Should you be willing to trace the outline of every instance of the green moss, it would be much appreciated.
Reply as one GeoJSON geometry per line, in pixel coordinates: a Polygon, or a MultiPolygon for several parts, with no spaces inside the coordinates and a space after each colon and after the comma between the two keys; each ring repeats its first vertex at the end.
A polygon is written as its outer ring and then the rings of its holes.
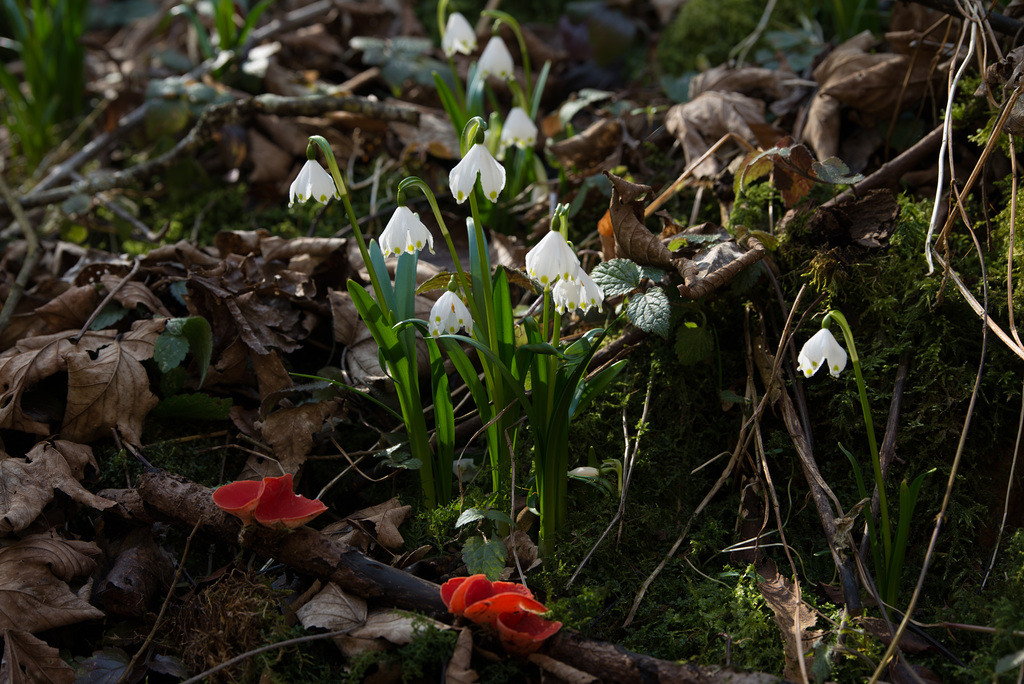
{"type": "Polygon", "coordinates": [[[379,652],[368,652],[357,657],[350,663],[348,673],[344,680],[353,684],[362,683],[375,668],[389,670],[399,669],[402,684],[412,681],[435,681],[443,675],[445,666],[453,654],[458,633],[453,630],[440,630],[430,624],[424,624],[411,642],[394,650],[379,652]]]}
{"type": "MultiPolygon", "coordinates": [[[[764,10],[764,3],[759,0],[688,0],[665,29],[658,44],[657,53],[658,60],[664,72],[674,75],[718,65],[726,61],[732,48],[749,35],[756,27],[764,10]]],[[[796,0],[783,0],[776,5],[770,27],[782,22],[795,24],[803,3],[796,0]]]]}

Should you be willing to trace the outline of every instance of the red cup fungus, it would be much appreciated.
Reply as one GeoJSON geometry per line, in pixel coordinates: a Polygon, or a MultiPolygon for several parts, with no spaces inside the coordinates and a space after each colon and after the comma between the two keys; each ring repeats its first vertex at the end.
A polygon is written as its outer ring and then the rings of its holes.
{"type": "Polygon", "coordinates": [[[557,632],[562,623],[547,620],[538,616],[548,611],[546,607],[534,599],[531,591],[526,586],[508,582],[490,582],[483,574],[467,577],[453,578],[440,587],[441,597],[450,612],[482,625],[488,625],[498,631],[501,640],[507,651],[519,655],[527,655],[537,650],[545,639],[557,632]]]}
{"type": "Polygon", "coordinates": [[[291,473],[280,477],[273,478],[267,477],[261,481],[240,481],[219,487],[213,494],[214,503],[227,512],[238,517],[247,525],[255,521],[264,526],[281,529],[293,529],[307,523],[326,510],[326,506],[320,501],[308,499],[293,492],[293,479],[291,473]]]}

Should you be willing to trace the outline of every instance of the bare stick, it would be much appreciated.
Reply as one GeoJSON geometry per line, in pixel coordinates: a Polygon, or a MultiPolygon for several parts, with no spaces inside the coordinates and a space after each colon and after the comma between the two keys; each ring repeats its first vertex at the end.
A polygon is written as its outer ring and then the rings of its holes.
{"type": "Polygon", "coordinates": [[[21,204],[17,201],[2,174],[0,174],[0,195],[8,204],[16,220],[21,227],[26,243],[26,249],[21,268],[15,280],[10,289],[7,299],[0,314],[0,334],[7,328],[27,285],[30,277],[40,257],[39,239],[21,204]]]}

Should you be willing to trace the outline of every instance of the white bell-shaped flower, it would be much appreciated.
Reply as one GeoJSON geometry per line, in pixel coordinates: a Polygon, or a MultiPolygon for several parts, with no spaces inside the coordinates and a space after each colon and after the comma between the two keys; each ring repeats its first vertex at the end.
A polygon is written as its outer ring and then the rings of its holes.
{"type": "Polygon", "coordinates": [[[822,328],[804,344],[798,355],[798,369],[807,377],[812,377],[823,364],[827,366],[832,376],[837,377],[847,364],[847,354],[828,329],[822,328]]]}
{"type": "Polygon", "coordinates": [[[584,295],[582,285],[579,280],[571,280],[564,278],[559,278],[551,289],[552,299],[556,310],[559,314],[563,314],[567,312],[572,312],[581,307],[581,303],[584,295]]]}
{"type": "Polygon", "coordinates": [[[499,194],[504,187],[506,178],[505,170],[484,145],[475,143],[465,156],[451,171],[449,177],[450,189],[458,204],[463,203],[473,191],[478,176],[484,193],[492,202],[496,202],[499,194]]]}
{"type": "Polygon", "coordinates": [[[491,37],[480,56],[477,67],[477,72],[481,78],[494,75],[505,80],[510,80],[514,74],[514,64],[512,56],[504,42],[498,35],[491,37]]]}
{"type": "Polygon", "coordinates": [[[537,127],[524,109],[517,106],[510,111],[502,127],[500,140],[503,148],[513,144],[522,149],[533,147],[536,141],[538,131],[537,127]]]}
{"type": "Polygon", "coordinates": [[[473,324],[470,312],[462,300],[455,292],[447,291],[440,296],[431,309],[428,324],[429,333],[436,338],[441,334],[455,334],[460,328],[471,332],[473,324]]]}
{"type": "Polygon", "coordinates": [[[604,298],[603,291],[586,272],[580,269],[579,274],[579,279],[583,289],[583,294],[581,303],[581,307],[586,311],[596,307],[601,312],[604,298]]]}
{"type": "Polygon", "coordinates": [[[590,478],[596,478],[600,476],[600,471],[596,468],[588,466],[580,466],[569,471],[568,474],[570,476],[590,478]]]}
{"type": "Polygon", "coordinates": [[[456,53],[468,55],[477,49],[477,38],[474,30],[464,15],[458,12],[453,12],[448,18],[442,43],[442,49],[447,57],[451,57],[456,53]]]}
{"type": "Polygon", "coordinates": [[[379,238],[379,243],[384,256],[397,256],[405,252],[410,254],[420,250],[426,245],[433,254],[433,237],[428,228],[419,220],[418,215],[405,206],[398,206],[379,238]]]}
{"type": "Polygon", "coordinates": [[[320,164],[313,160],[307,160],[290,187],[289,194],[289,208],[297,201],[301,203],[314,199],[326,205],[331,196],[339,200],[341,196],[332,177],[320,164]]]}
{"type": "Polygon", "coordinates": [[[526,258],[527,272],[531,278],[537,280],[546,287],[552,285],[558,279],[571,281],[576,280],[581,270],[578,258],[573,250],[559,231],[555,230],[549,232],[542,240],[527,253],[526,258]]]}

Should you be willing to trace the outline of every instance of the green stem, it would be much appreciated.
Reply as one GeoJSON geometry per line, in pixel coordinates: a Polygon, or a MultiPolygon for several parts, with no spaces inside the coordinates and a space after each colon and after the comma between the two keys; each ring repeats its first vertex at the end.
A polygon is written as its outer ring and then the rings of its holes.
{"type": "Polygon", "coordinates": [[[879,493],[880,511],[881,520],[880,524],[884,550],[885,563],[884,567],[888,568],[891,555],[891,533],[885,484],[881,469],[881,463],[865,384],[851,329],[844,315],[836,310],[832,310],[825,317],[822,325],[827,328],[830,321],[836,321],[842,330],[851,362],[853,366],[866,428],[875,481],[879,493]]]}
{"type": "Polygon", "coordinates": [[[397,201],[399,205],[404,205],[405,201],[404,195],[409,188],[416,188],[422,191],[428,202],[446,243],[458,275],[458,286],[471,311],[474,320],[478,320],[480,315],[471,296],[467,285],[470,281],[463,268],[448,228],[439,209],[435,195],[427,184],[421,179],[417,177],[407,177],[400,182],[397,191],[397,201]]]}
{"type": "MultiPolygon", "coordinates": [[[[315,145],[320,148],[328,164],[329,169],[337,187],[359,249],[362,258],[367,268],[376,299],[383,311],[387,311],[383,294],[378,278],[369,256],[365,241],[351,203],[347,188],[341,176],[337,162],[330,145],[324,137],[317,135],[309,137],[309,146],[315,145]]],[[[392,312],[387,312],[390,321],[392,312]]],[[[307,156],[311,153],[307,150],[307,156]]]]}
{"type": "MultiPolygon", "coordinates": [[[[483,10],[481,15],[495,18],[494,30],[496,31],[502,22],[507,23],[515,35],[521,52],[525,79],[526,103],[531,101],[530,95],[532,90],[529,53],[527,49],[525,39],[518,22],[511,14],[498,10],[483,10]]],[[[524,109],[529,110],[528,104],[524,109]]]]}

